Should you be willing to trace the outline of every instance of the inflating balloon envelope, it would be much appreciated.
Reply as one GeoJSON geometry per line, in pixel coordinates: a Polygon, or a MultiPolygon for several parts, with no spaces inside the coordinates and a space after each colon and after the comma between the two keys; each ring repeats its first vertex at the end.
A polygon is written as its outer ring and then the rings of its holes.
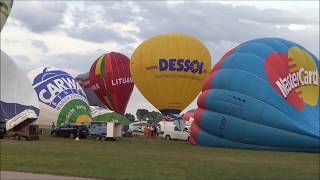
{"type": "Polygon", "coordinates": [[[129,124],[130,122],[126,117],[119,114],[113,111],[97,106],[90,106],[92,116],[93,120],[93,121],[97,121],[114,122],[124,124],[129,124]]]}
{"type": "Polygon", "coordinates": [[[100,98],[96,95],[95,90],[91,85],[89,76],[89,72],[87,73],[77,75],[75,79],[79,84],[82,88],[86,95],[88,101],[91,106],[96,106],[103,107],[107,106],[100,100],[100,98]]]}
{"type": "Polygon", "coordinates": [[[16,127],[19,128],[21,125],[21,128],[36,120],[39,114],[39,106],[36,94],[35,93],[30,82],[25,73],[23,73],[8,55],[1,51],[1,59],[0,63],[1,69],[1,89],[0,110],[1,122],[4,127],[8,131],[16,127]]]}
{"type": "Polygon", "coordinates": [[[41,125],[50,126],[52,122],[59,126],[63,123],[74,123],[79,124],[88,123],[92,120],[89,105],[86,96],[81,87],[75,80],[71,75],[64,71],[56,68],[50,67],[46,67],[44,68],[38,68],[29,72],[28,75],[32,81],[32,85],[37,95],[40,102],[40,106],[41,112],[39,118],[37,122],[41,125]]]}
{"type": "Polygon", "coordinates": [[[202,93],[198,99],[198,108],[195,114],[195,120],[192,125],[191,143],[209,146],[257,149],[299,151],[319,151],[320,132],[319,127],[319,60],[306,49],[295,43],[285,40],[277,38],[264,38],[248,41],[229,51],[213,68],[203,87],[202,93]]]}

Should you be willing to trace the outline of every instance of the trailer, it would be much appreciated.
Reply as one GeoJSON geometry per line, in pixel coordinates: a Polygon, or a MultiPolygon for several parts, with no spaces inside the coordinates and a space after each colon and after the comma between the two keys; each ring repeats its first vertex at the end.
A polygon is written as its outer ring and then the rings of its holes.
{"type": "Polygon", "coordinates": [[[111,140],[115,140],[122,137],[122,124],[117,122],[111,121],[113,122],[99,121],[92,121],[89,126],[89,137],[95,138],[101,140],[107,140],[107,141],[111,140]]]}
{"type": "Polygon", "coordinates": [[[18,129],[15,128],[9,131],[7,131],[7,135],[10,139],[10,137],[14,138],[18,140],[22,140],[20,139],[23,138],[28,141],[35,140],[39,140],[39,127],[38,125],[34,125],[30,124],[18,129]]]}
{"type": "Polygon", "coordinates": [[[106,136],[106,140],[114,140],[122,137],[122,125],[121,123],[111,122],[107,122],[107,129],[106,136]]]}

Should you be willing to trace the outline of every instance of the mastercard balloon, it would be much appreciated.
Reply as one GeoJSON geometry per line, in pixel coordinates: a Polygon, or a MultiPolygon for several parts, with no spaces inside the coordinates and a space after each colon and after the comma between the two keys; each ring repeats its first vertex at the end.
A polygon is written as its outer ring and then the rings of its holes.
{"type": "Polygon", "coordinates": [[[130,71],[133,79],[136,85],[145,98],[159,110],[164,114],[178,114],[191,103],[201,90],[201,87],[204,80],[208,75],[211,67],[211,57],[207,48],[197,39],[191,36],[182,34],[163,34],[151,38],[143,42],[134,52],[131,58],[130,67],[130,71]]]}
{"type": "Polygon", "coordinates": [[[319,60],[312,54],[300,45],[283,39],[275,38],[265,38],[248,41],[229,51],[214,67],[204,84],[202,92],[198,99],[198,108],[195,114],[195,120],[192,126],[191,141],[194,144],[199,144],[207,146],[259,149],[295,151],[319,151],[320,147],[319,112],[319,60]]]}

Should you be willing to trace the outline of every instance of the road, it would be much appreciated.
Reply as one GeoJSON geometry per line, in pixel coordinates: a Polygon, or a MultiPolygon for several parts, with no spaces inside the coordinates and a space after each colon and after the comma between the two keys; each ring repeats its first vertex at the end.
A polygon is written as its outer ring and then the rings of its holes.
{"type": "Polygon", "coordinates": [[[46,174],[25,173],[23,172],[5,171],[0,171],[1,174],[0,177],[1,180],[96,180],[94,179],[88,178],[84,178],[65,176],[58,176],[46,174]]]}

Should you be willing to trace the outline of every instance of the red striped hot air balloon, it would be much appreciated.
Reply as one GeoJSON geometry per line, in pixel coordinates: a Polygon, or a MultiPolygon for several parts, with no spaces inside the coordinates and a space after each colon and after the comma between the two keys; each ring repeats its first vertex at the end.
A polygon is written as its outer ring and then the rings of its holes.
{"type": "Polygon", "coordinates": [[[131,77],[129,66],[130,61],[129,58],[120,53],[112,52],[103,55],[98,58],[91,67],[89,74],[90,83],[96,94],[103,103],[110,109],[118,113],[123,115],[124,113],[130,97],[133,90],[134,84],[131,77]]]}

